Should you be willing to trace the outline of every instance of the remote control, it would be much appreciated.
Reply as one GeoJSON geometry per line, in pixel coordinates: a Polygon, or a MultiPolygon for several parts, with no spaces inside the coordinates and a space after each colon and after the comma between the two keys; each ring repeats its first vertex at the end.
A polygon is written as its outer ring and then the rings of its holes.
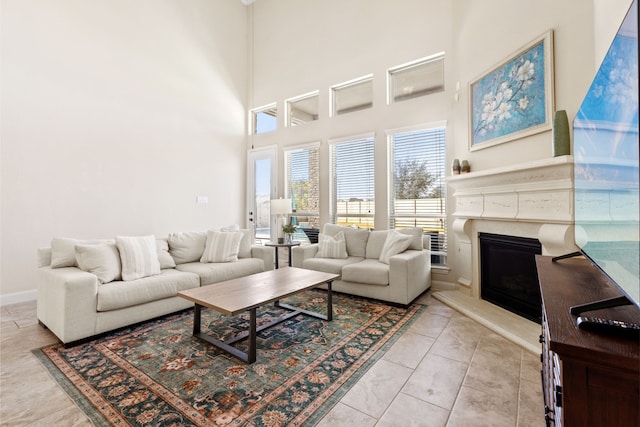
{"type": "Polygon", "coordinates": [[[640,337],[640,324],[616,320],[595,317],[579,316],[577,319],[577,324],[579,328],[596,332],[611,334],[640,337]]]}

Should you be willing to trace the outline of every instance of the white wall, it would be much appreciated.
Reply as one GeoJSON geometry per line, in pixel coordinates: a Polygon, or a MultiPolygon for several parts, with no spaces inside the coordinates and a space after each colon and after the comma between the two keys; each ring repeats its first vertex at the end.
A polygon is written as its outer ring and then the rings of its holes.
{"type": "MultiPolygon", "coordinates": [[[[375,131],[376,161],[380,166],[376,168],[376,222],[386,228],[386,130],[448,119],[452,101],[450,90],[428,96],[386,106],[386,73],[388,68],[421,58],[452,49],[451,6],[450,1],[432,0],[366,0],[303,2],[292,0],[260,0],[253,5],[254,46],[252,107],[256,107],[277,101],[279,112],[278,131],[252,136],[250,141],[256,146],[278,144],[282,147],[313,141],[321,141],[321,163],[328,165],[328,139],[375,131]],[[329,86],[373,73],[373,108],[335,117],[329,117],[329,86]],[[284,128],[284,100],[319,89],[320,120],[291,128],[284,128]]],[[[328,222],[328,168],[321,169],[321,222],[328,222]]],[[[279,154],[282,165],[284,155],[281,149],[279,154]]]]}
{"type": "Polygon", "coordinates": [[[3,301],[36,288],[36,248],[49,245],[52,236],[111,238],[116,235],[167,234],[174,231],[197,230],[234,223],[244,223],[247,74],[247,9],[237,0],[2,0],[1,261],[1,294],[3,301]],[[208,196],[210,204],[196,205],[196,195],[208,196]],[[225,200],[223,210],[216,200],[225,200]]]}

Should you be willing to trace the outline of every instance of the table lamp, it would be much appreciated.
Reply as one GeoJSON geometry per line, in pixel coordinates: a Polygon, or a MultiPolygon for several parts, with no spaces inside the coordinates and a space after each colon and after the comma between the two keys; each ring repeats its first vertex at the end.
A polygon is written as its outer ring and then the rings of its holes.
{"type": "Polygon", "coordinates": [[[286,215],[292,213],[291,199],[284,199],[272,199],[270,202],[270,211],[271,215],[277,215],[277,221],[276,221],[278,241],[281,243],[284,236],[282,228],[286,219],[286,215]]]}

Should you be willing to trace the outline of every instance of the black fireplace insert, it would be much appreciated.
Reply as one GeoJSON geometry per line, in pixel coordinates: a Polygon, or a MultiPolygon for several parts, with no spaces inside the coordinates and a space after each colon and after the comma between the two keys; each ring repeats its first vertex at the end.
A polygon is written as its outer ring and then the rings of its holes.
{"type": "Polygon", "coordinates": [[[541,243],[536,239],[485,233],[480,233],[480,257],[481,279],[480,286],[482,299],[486,300],[530,320],[541,323],[541,298],[535,262],[535,254],[541,254],[541,243]]]}

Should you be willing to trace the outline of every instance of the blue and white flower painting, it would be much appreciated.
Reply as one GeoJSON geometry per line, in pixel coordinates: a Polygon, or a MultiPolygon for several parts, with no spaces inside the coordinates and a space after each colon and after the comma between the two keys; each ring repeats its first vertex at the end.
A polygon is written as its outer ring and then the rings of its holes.
{"type": "Polygon", "coordinates": [[[536,126],[546,124],[548,119],[546,110],[545,89],[545,68],[544,41],[542,41],[480,79],[471,85],[472,107],[472,145],[478,144],[515,133],[536,126]]]}

